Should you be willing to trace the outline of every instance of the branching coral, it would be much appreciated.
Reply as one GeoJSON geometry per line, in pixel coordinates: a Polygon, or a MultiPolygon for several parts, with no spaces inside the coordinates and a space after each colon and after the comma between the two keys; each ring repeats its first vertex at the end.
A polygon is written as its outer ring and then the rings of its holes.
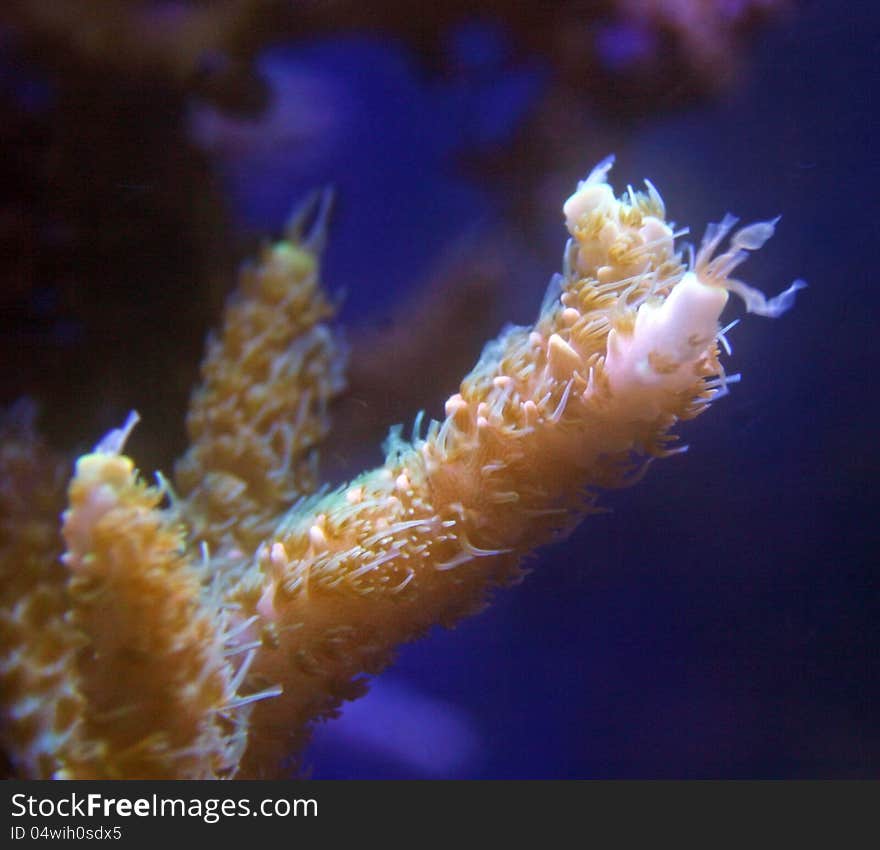
{"type": "MultiPolygon", "coordinates": [[[[492,589],[519,579],[524,555],[564,534],[596,507],[599,490],[631,481],[648,459],[674,454],[672,426],[701,412],[728,387],[719,358],[719,318],[731,291],[743,298],[749,311],[774,317],[789,307],[800,282],[771,300],[730,275],[773,232],[774,222],[755,223],[734,233],[726,250],[719,248],[736,223],[732,216],[709,228],[696,257],[677,251],[663,202],[653,187],[616,198],[606,180],[611,161],[605,161],[582,182],[563,208],[569,234],[562,274],[553,276],[534,326],[509,328],[492,342],[446,405],[444,421],[416,422],[410,441],[392,429],[385,463],[331,493],[315,493],[314,447],[327,431],[327,405],[341,389],[340,350],[326,322],[332,312],[317,283],[322,210],[310,232],[295,222],[285,241],[266,249],[258,265],[245,271],[219,337],[211,343],[189,419],[192,447],[178,467],[178,492],[143,485],[122,449],[128,428],[112,433],[77,463],[63,525],[65,577],[38,625],[63,630],[65,651],[46,656],[62,673],[66,690],[33,687],[35,621],[27,615],[42,584],[30,581],[4,611],[2,683],[9,725],[6,742],[22,775],[184,778],[283,775],[315,722],[364,690],[363,678],[388,664],[397,645],[482,608],[492,589]]],[[[50,546],[42,556],[46,570],[59,574],[50,546]]]]}

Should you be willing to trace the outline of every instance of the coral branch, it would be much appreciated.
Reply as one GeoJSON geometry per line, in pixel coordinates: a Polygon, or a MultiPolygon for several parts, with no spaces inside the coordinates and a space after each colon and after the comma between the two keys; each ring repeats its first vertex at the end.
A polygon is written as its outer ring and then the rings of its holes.
{"type": "Polygon", "coordinates": [[[610,162],[598,167],[565,205],[571,240],[566,252],[566,274],[553,279],[538,320],[532,328],[512,328],[487,346],[478,364],[446,404],[446,417],[409,443],[393,432],[385,464],[332,494],[291,511],[257,553],[251,572],[232,594],[245,612],[258,614],[273,636],[259,652],[253,669],[260,682],[283,682],[284,694],[255,708],[244,773],[272,772],[279,755],[298,748],[312,719],[332,713],[340,701],[357,691],[359,674],[375,672],[387,663],[395,646],[420,635],[433,623],[449,624],[484,605],[490,588],[517,579],[522,556],[566,531],[594,506],[597,488],[624,483],[638,455],[667,455],[670,429],[679,420],[697,415],[725,386],[717,355],[718,319],[727,300],[726,277],[685,270],[656,189],[615,199],[605,179],[610,162]]]}
{"type": "Polygon", "coordinates": [[[228,307],[220,337],[210,341],[202,369],[203,383],[193,394],[187,425],[192,446],[176,467],[176,481],[184,500],[181,507],[195,539],[206,542],[213,551],[251,552],[269,534],[279,514],[299,496],[313,491],[318,484],[315,448],[329,430],[328,404],[344,387],[344,350],[325,322],[334,312],[318,282],[319,258],[330,201],[329,192],[318,195],[291,218],[285,239],[263,249],[259,264],[243,268],[237,290],[228,307]]]}
{"type": "Polygon", "coordinates": [[[234,773],[246,740],[242,723],[223,713],[236,698],[233,669],[226,657],[220,606],[211,606],[203,593],[201,577],[186,559],[182,527],[158,507],[163,492],[138,482],[130,459],[112,452],[97,451],[80,459],[69,491],[70,507],[65,513],[62,532],[68,548],[63,560],[70,571],[71,624],[81,632],[85,648],[76,665],[79,689],[90,706],[71,743],[58,753],[61,778],[217,778],[234,773]]]}

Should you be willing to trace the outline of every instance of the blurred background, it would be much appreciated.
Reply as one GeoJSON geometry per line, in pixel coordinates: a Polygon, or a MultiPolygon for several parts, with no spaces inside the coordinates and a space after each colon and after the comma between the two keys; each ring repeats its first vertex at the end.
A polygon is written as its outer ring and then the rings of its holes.
{"type": "Polygon", "coordinates": [[[799,276],[809,282],[793,311],[776,321],[750,316],[732,331],[727,370],[744,375],[728,397],[679,430],[690,452],[655,465],[636,488],[607,494],[608,514],[590,518],[568,539],[531,559],[532,573],[480,615],[404,648],[367,695],[317,730],[304,767],[314,778],[876,778],[880,771],[878,533],[878,402],[871,389],[877,327],[874,250],[880,242],[880,186],[876,150],[880,17],[871,4],[769,0],[566,0],[551,4],[442,2],[413,9],[404,2],[257,0],[7,0],[0,11],[0,349],[3,406],[28,396],[39,406],[39,427],[54,448],[72,458],[136,408],[144,419],[127,446],[145,472],[169,468],[185,447],[184,416],[207,331],[217,324],[240,262],[263,240],[279,234],[288,214],[311,190],[332,184],[337,195],[324,267],[352,353],[349,390],[336,407],[337,428],[322,453],[327,481],[337,482],[381,460],[380,442],[392,423],[412,420],[419,408],[436,417],[483,346],[507,322],[531,322],[565,243],[560,204],[597,161],[616,152],[612,182],[619,191],[648,177],[664,195],[671,220],[692,226],[691,240],[728,211],[751,221],[783,214],[776,236],[743,270],[744,279],[773,295],[799,276]]]}

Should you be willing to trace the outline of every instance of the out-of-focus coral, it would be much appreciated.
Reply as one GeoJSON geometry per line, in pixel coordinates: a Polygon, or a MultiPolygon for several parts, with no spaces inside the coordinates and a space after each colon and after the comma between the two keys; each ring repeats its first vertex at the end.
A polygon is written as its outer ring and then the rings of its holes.
{"type": "Polygon", "coordinates": [[[714,91],[728,80],[749,35],[757,27],[791,7],[791,0],[563,0],[547,10],[508,0],[487,0],[475,11],[473,4],[455,0],[422,10],[415,16],[407,4],[391,0],[365,5],[345,0],[328,3],[291,5],[287,25],[291,32],[333,32],[341,19],[356,30],[390,30],[413,44],[421,55],[441,63],[440,35],[454,24],[473,19],[475,12],[484,20],[499,22],[513,35],[520,49],[546,58],[553,67],[557,78],[573,91],[600,97],[610,77],[616,80],[617,98],[599,98],[610,109],[655,109],[697,94],[714,91]],[[658,100],[658,95],[672,85],[677,90],[658,100]],[[619,97],[624,90],[636,104],[619,97]]]}
{"type": "MultiPolygon", "coordinates": [[[[265,250],[256,266],[245,269],[219,335],[210,345],[188,423],[193,444],[179,466],[177,492],[163,479],[147,488],[123,450],[136,416],[77,461],[61,531],[65,550],[59,565],[50,523],[4,523],[3,573],[13,574],[22,558],[33,567],[19,572],[2,610],[2,683],[7,745],[14,768],[25,776],[101,778],[203,778],[271,776],[289,772],[314,723],[364,691],[364,677],[387,666],[397,645],[417,637],[435,623],[448,625],[487,604],[494,589],[522,578],[521,561],[533,549],[560,538],[596,508],[600,489],[632,482],[647,459],[675,454],[673,426],[700,413],[728,387],[719,356],[724,337],[718,321],[732,291],[751,312],[775,317],[790,307],[799,282],[772,300],[730,275],[773,234],[774,222],[758,222],[734,232],[732,216],[709,228],[697,255],[686,263],[655,187],[616,198],[607,182],[608,160],[583,180],[563,208],[570,239],[534,325],[503,330],[448,399],[442,420],[417,418],[410,441],[392,428],[385,463],[330,493],[315,492],[314,447],[327,430],[327,404],[341,390],[340,349],[327,322],[332,312],[318,285],[324,213],[293,220],[284,240],[265,250]]],[[[12,423],[12,450],[2,459],[33,493],[46,489],[30,426],[12,423]]],[[[8,499],[10,516],[21,510],[14,493],[8,499]]]]}
{"type": "MultiPolygon", "coordinates": [[[[630,39],[637,39],[639,33],[655,31],[674,38],[680,51],[694,67],[695,71],[723,76],[735,58],[738,45],[747,29],[771,15],[778,14],[789,7],[789,0],[617,0],[616,14],[623,23],[632,28],[630,39]]],[[[621,44],[616,53],[609,53],[609,58],[623,60],[626,32],[619,32],[621,44]]]]}
{"type": "Polygon", "coordinates": [[[36,408],[25,399],[4,413],[0,422],[0,646],[0,695],[6,708],[0,738],[7,752],[15,752],[16,770],[23,775],[49,775],[55,768],[57,751],[64,746],[84,705],[75,680],[70,674],[82,643],[74,627],[65,618],[70,605],[67,589],[68,575],[59,561],[64,546],[58,534],[58,517],[64,505],[69,466],[63,457],[52,450],[35,431],[36,408]]]}
{"type": "Polygon", "coordinates": [[[10,28],[25,49],[49,53],[49,66],[57,68],[69,66],[163,82],[176,87],[194,90],[227,104],[243,106],[259,95],[259,84],[250,67],[251,56],[272,30],[277,11],[284,6],[279,0],[222,0],[206,3],[189,0],[41,0],[9,0],[0,11],[0,23],[10,28]]]}
{"type": "Polygon", "coordinates": [[[444,394],[474,362],[485,341],[487,328],[501,328],[511,315],[511,299],[504,300],[504,285],[511,259],[520,248],[511,238],[478,230],[459,241],[417,294],[406,297],[378,324],[351,329],[348,335],[350,352],[346,392],[337,400],[334,411],[333,441],[322,454],[322,467],[330,481],[347,479],[366,465],[375,462],[377,448],[386,434],[389,421],[405,421],[414,409],[438,410],[444,394]],[[435,353],[442,348],[448,353],[439,361],[435,353]]]}
{"type": "Polygon", "coordinates": [[[408,4],[387,0],[366,5],[345,0],[321,3],[286,3],[281,0],[221,0],[214,2],[147,0],[9,0],[0,17],[27,44],[51,50],[58,60],[159,79],[195,90],[229,104],[257,81],[250,64],[259,48],[271,42],[290,42],[317,33],[383,31],[408,40],[423,58],[434,57],[440,64],[441,47],[451,28],[476,18],[501,24],[512,33],[521,49],[547,58],[561,79],[582,92],[594,92],[608,75],[636,80],[642,88],[659,75],[661,83],[692,76],[688,90],[713,90],[729,76],[746,35],[757,25],[789,8],[792,0],[566,0],[554,5],[551,13],[508,0],[486,0],[479,7],[457,0],[422,9],[416,16],[408,4]]]}

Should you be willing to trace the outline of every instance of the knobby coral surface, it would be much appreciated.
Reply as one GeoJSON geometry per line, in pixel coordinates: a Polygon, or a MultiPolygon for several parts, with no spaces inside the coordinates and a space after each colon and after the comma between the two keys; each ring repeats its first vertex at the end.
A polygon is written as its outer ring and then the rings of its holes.
{"type": "Polygon", "coordinates": [[[330,324],[333,311],[319,284],[320,253],[327,203],[320,197],[243,273],[219,334],[211,340],[187,421],[192,446],[177,465],[175,485],[146,486],[122,450],[136,416],[77,461],[59,538],[53,520],[60,500],[58,466],[46,458],[26,422],[13,423],[2,459],[7,474],[0,554],[3,584],[0,642],[5,745],[18,774],[32,777],[209,778],[278,776],[290,772],[313,724],[364,690],[364,677],[387,666],[397,645],[482,608],[493,589],[521,578],[523,556],[562,535],[596,507],[600,490],[632,481],[649,459],[675,454],[673,426],[704,411],[729,383],[718,357],[725,340],[718,321],[731,291],[742,297],[749,311],[774,317],[789,307],[799,282],[771,300],[731,275],[772,234],[775,221],[755,223],[732,234],[735,218],[710,226],[696,256],[679,251],[660,196],[651,184],[616,198],[607,182],[610,159],[595,169],[563,206],[568,233],[562,273],[553,276],[534,326],[509,328],[486,346],[480,360],[446,402],[444,421],[415,422],[410,440],[392,428],[385,463],[330,493],[319,490],[316,448],[329,430],[329,404],[342,391],[344,350],[330,324]]]}

